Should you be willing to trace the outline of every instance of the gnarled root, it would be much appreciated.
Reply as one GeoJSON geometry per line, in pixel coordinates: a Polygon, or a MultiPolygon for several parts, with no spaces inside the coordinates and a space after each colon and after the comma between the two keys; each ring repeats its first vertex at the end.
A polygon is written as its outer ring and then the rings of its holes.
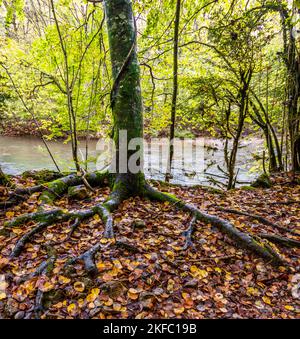
{"type": "Polygon", "coordinates": [[[195,223],[197,222],[197,216],[195,215],[194,214],[190,222],[189,226],[187,230],[183,232],[183,234],[186,238],[186,242],[183,249],[186,250],[193,245],[192,241],[192,237],[194,230],[195,223]]]}
{"type": "Polygon", "coordinates": [[[94,258],[96,254],[101,249],[101,245],[102,244],[98,243],[97,244],[93,246],[88,250],[79,256],[72,259],[68,261],[64,268],[66,270],[69,266],[74,264],[80,261],[83,261],[85,269],[89,275],[93,276],[97,274],[98,270],[95,264],[94,259],[94,258]]]}
{"type": "Polygon", "coordinates": [[[86,219],[96,214],[98,210],[91,209],[87,210],[70,212],[66,212],[60,209],[50,211],[42,212],[37,212],[23,215],[16,218],[10,221],[5,223],[5,227],[15,227],[23,224],[29,221],[34,221],[38,222],[37,226],[36,226],[30,231],[22,236],[17,242],[10,256],[12,258],[19,256],[27,242],[36,234],[40,232],[49,226],[55,223],[59,223],[64,222],[70,220],[76,220],[81,222],[86,219]]]}
{"type": "MultiPolygon", "coordinates": [[[[50,274],[54,267],[54,263],[56,259],[56,255],[54,251],[52,254],[48,254],[48,259],[41,264],[37,270],[38,271],[35,271],[33,276],[37,276],[37,275],[41,276],[45,275],[50,274]]],[[[35,300],[34,312],[35,316],[36,319],[40,319],[41,315],[44,310],[43,300],[44,298],[44,292],[38,289],[37,292],[35,300]]]]}
{"type": "MultiPolygon", "coordinates": [[[[116,191],[113,193],[107,201],[102,204],[98,204],[87,210],[81,211],[66,212],[60,209],[43,212],[37,212],[24,215],[17,217],[4,225],[7,227],[15,227],[30,221],[34,221],[38,222],[37,226],[20,238],[17,242],[10,256],[12,258],[19,256],[27,242],[37,233],[43,230],[47,227],[55,223],[64,222],[70,220],[75,220],[75,223],[71,226],[71,230],[66,240],[68,240],[82,221],[97,214],[100,216],[105,226],[104,233],[104,237],[109,239],[114,238],[112,211],[117,208],[119,204],[122,200],[116,191]]],[[[97,271],[94,261],[94,256],[101,248],[100,244],[97,244],[77,258],[72,259],[70,263],[73,263],[79,260],[83,260],[86,268],[87,272],[92,274],[97,271]]]]}
{"type": "MultiPolygon", "coordinates": [[[[107,201],[102,204],[103,205],[99,204],[93,207],[92,210],[93,214],[98,214],[101,218],[103,222],[105,227],[103,236],[107,239],[114,239],[113,220],[111,213],[114,209],[115,210],[124,199],[122,197],[118,192],[119,191],[114,191],[107,200],[107,201]]],[[[79,261],[83,261],[87,273],[93,276],[98,272],[97,268],[94,261],[95,254],[101,249],[101,245],[102,244],[98,243],[93,246],[88,250],[79,256],[70,260],[65,266],[65,270],[69,266],[79,261]]]]}
{"type": "Polygon", "coordinates": [[[83,183],[88,184],[92,187],[100,187],[104,185],[108,184],[109,174],[107,171],[102,172],[95,171],[97,172],[88,173],[84,175],[84,178],[75,174],[70,174],[66,176],[47,183],[25,188],[18,188],[11,192],[8,200],[0,203],[0,209],[3,209],[11,207],[27,199],[31,194],[42,192],[39,198],[39,200],[43,203],[51,204],[55,199],[59,198],[66,193],[69,187],[77,186],[83,183]]]}
{"type": "Polygon", "coordinates": [[[145,196],[149,197],[150,199],[165,202],[169,202],[176,205],[179,208],[192,214],[196,219],[201,221],[207,224],[210,224],[218,228],[221,232],[226,234],[240,246],[249,250],[255,253],[272,264],[277,265],[284,264],[284,262],[280,255],[276,252],[268,245],[258,241],[251,236],[239,230],[227,221],[216,216],[207,214],[201,211],[194,206],[188,204],[172,195],[165,193],[160,192],[151,187],[147,185],[145,188],[145,196]]]}
{"type": "Polygon", "coordinates": [[[246,212],[241,211],[233,209],[226,208],[220,207],[213,207],[215,208],[221,211],[222,211],[238,215],[241,215],[249,217],[258,221],[265,225],[270,226],[281,231],[296,235],[298,235],[300,234],[295,231],[290,229],[279,225],[274,223],[263,217],[259,215],[253,214],[246,212]]]}
{"type": "Polygon", "coordinates": [[[287,247],[296,248],[300,248],[300,241],[297,241],[297,240],[285,237],[283,237],[273,234],[264,233],[260,233],[259,236],[261,238],[266,239],[271,242],[274,243],[287,247]]]}

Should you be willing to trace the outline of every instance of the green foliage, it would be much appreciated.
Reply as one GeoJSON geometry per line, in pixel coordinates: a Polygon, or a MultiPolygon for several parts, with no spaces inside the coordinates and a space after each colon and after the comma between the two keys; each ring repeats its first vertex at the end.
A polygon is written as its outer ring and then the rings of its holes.
{"type": "MultiPolygon", "coordinates": [[[[281,132],[283,108],[282,104],[285,99],[285,83],[281,80],[286,76],[281,55],[282,50],[281,23],[279,13],[274,9],[278,7],[278,1],[222,1],[196,0],[183,2],[179,30],[179,88],[176,127],[178,136],[192,136],[204,132],[217,137],[231,137],[229,130],[234,129],[238,121],[239,95],[243,80],[240,75],[252,69],[251,91],[258,96],[263,106],[267,108],[270,120],[278,132],[281,132]],[[231,100],[231,114],[227,116],[228,104],[231,100]]],[[[24,0],[11,0],[2,5],[6,25],[1,26],[1,61],[8,69],[24,100],[50,138],[61,137],[69,138],[70,124],[66,96],[66,71],[74,80],[72,92],[79,134],[107,135],[111,129],[111,117],[109,95],[112,82],[106,27],[100,28],[103,17],[103,7],[79,0],[58,0],[54,2],[62,38],[68,58],[68,70],[66,67],[59,37],[48,2],[33,7],[29,3],[24,11],[24,0]]],[[[158,1],[146,0],[133,2],[138,28],[138,52],[141,65],[142,87],[144,101],[145,133],[154,136],[168,133],[171,105],[173,57],[172,53],[175,4],[174,0],[158,1]]],[[[2,91],[0,99],[0,116],[7,119],[32,120],[31,116],[22,103],[6,73],[0,69],[0,80],[2,91]]],[[[261,128],[251,120],[251,107],[244,122],[248,132],[261,133],[261,128]]],[[[284,0],[281,5],[289,8],[284,0]]],[[[250,99],[255,101],[250,92],[250,99]]]]}

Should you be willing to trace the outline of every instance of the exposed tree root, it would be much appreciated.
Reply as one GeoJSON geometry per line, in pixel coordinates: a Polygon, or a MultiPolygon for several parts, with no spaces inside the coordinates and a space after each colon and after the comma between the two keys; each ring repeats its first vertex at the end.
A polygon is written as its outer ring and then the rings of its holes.
{"type": "Polygon", "coordinates": [[[84,174],[84,178],[75,174],[70,174],[64,177],[55,180],[48,183],[24,188],[18,188],[11,192],[9,196],[8,200],[0,203],[0,209],[5,209],[16,205],[21,202],[26,200],[31,194],[42,192],[39,199],[42,203],[51,204],[54,200],[63,196],[67,191],[69,187],[77,186],[83,183],[92,187],[100,187],[108,184],[109,177],[109,173],[107,171],[101,172],[95,172],[84,174]]]}
{"type": "Polygon", "coordinates": [[[251,202],[251,205],[285,205],[300,204],[300,200],[291,200],[287,201],[280,201],[270,202],[266,201],[260,202],[251,202]]]}
{"type": "Polygon", "coordinates": [[[279,225],[274,223],[263,217],[259,215],[253,214],[233,209],[226,208],[214,206],[214,208],[218,209],[218,210],[234,214],[246,216],[256,220],[260,222],[265,225],[270,226],[279,230],[285,232],[296,235],[298,235],[300,234],[295,231],[290,229],[279,225]]]}
{"type": "MultiPolygon", "coordinates": [[[[121,185],[116,185],[116,181],[112,192],[107,200],[102,204],[98,204],[87,210],[66,212],[65,210],[57,209],[51,211],[37,212],[17,217],[10,221],[5,223],[5,227],[15,227],[31,221],[37,222],[37,226],[23,236],[17,241],[16,245],[11,254],[11,258],[19,255],[26,244],[34,235],[52,224],[64,222],[69,220],[73,221],[70,232],[66,240],[69,240],[82,221],[95,215],[98,214],[104,223],[104,238],[110,239],[114,239],[113,220],[111,213],[118,207],[121,202],[130,196],[130,193],[124,191],[124,187],[120,190],[121,185]]],[[[239,245],[255,253],[266,260],[275,264],[284,264],[284,261],[276,251],[264,241],[260,239],[240,231],[227,221],[216,216],[207,214],[201,211],[194,206],[190,205],[170,194],[160,192],[146,184],[141,195],[162,202],[166,201],[191,214],[192,216],[188,229],[183,233],[186,238],[184,249],[188,249],[192,244],[192,235],[194,231],[195,225],[198,220],[216,227],[222,232],[226,234],[239,245]]],[[[99,242],[82,254],[77,257],[70,260],[66,265],[66,267],[82,260],[86,270],[89,274],[93,275],[97,273],[97,268],[94,261],[95,254],[104,246],[99,242]]],[[[120,241],[114,241],[114,245],[129,251],[138,251],[134,246],[120,241]]],[[[78,184],[77,178],[73,178],[78,184]]],[[[43,271],[43,265],[39,271],[43,271]]]]}
{"type": "Polygon", "coordinates": [[[27,242],[31,239],[33,235],[43,230],[47,227],[55,223],[64,222],[70,220],[75,220],[82,221],[92,216],[98,212],[92,209],[88,210],[79,211],[71,212],[66,212],[60,209],[53,210],[44,212],[38,212],[27,214],[17,217],[10,221],[5,223],[5,227],[15,227],[24,224],[29,221],[34,221],[38,222],[37,226],[27,233],[20,238],[17,242],[10,256],[12,258],[20,255],[20,254],[27,242]]]}
{"type": "MultiPolygon", "coordinates": [[[[40,276],[50,274],[54,267],[54,263],[56,258],[56,256],[55,252],[51,251],[49,251],[53,253],[48,253],[48,259],[40,265],[36,272],[34,272],[35,276],[39,275],[40,276]]],[[[40,319],[41,315],[44,310],[43,300],[44,296],[44,292],[39,289],[38,288],[35,300],[34,312],[35,316],[36,319],[40,319]]]]}
{"type": "MultiPolygon", "coordinates": [[[[118,191],[114,191],[107,200],[101,206],[100,204],[93,207],[92,210],[93,214],[98,214],[101,218],[105,226],[103,237],[107,239],[114,239],[113,220],[111,212],[116,209],[123,200],[122,196],[118,191]]],[[[85,269],[89,275],[95,275],[98,271],[94,261],[94,258],[96,254],[102,247],[101,243],[97,243],[97,244],[93,246],[88,250],[79,256],[70,260],[65,266],[65,270],[68,266],[80,261],[84,262],[85,269]]]]}
{"type": "MultiPolygon", "coordinates": [[[[89,249],[80,255],[76,257],[69,260],[66,264],[64,268],[66,272],[69,266],[81,261],[85,264],[84,265],[86,271],[88,275],[95,276],[98,272],[98,270],[94,261],[94,258],[97,253],[98,252],[105,246],[100,243],[97,243],[89,249]]],[[[111,245],[126,250],[133,253],[140,253],[139,249],[129,243],[117,240],[111,245]]]]}
{"type": "Polygon", "coordinates": [[[269,246],[267,244],[261,243],[248,234],[241,231],[236,228],[229,222],[216,216],[207,214],[201,211],[194,206],[188,204],[184,202],[172,195],[165,193],[160,192],[156,190],[149,186],[145,186],[145,195],[151,199],[160,201],[165,202],[176,203],[177,207],[194,215],[199,220],[207,224],[210,224],[218,228],[221,232],[226,234],[239,245],[255,253],[269,262],[275,265],[281,265],[285,263],[281,256],[269,246]]]}
{"type": "Polygon", "coordinates": [[[20,278],[18,282],[20,284],[35,277],[37,277],[43,275],[44,273],[49,271],[49,268],[53,267],[56,257],[55,253],[49,256],[48,257],[48,258],[39,265],[35,271],[28,275],[26,275],[20,278]]]}
{"type": "Polygon", "coordinates": [[[74,264],[80,261],[83,261],[85,269],[89,275],[93,276],[97,274],[98,270],[95,264],[94,259],[95,256],[98,251],[100,251],[101,247],[102,247],[101,243],[97,243],[97,244],[93,246],[88,250],[79,256],[71,259],[67,263],[64,268],[66,270],[69,266],[74,264]]]}
{"type": "Polygon", "coordinates": [[[283,246],[288,247],[300,248],[300,241],[299,241],[292,239],[275,235],[276,234],[260,233],[259,236],[261,238],[269,240],[269,241],[283,246]]]}
{"type": "Polygon", "coordinates": [[[194,230],[194,226],[197,221],[197,216],[195,215],[194,214],[190,222],[189,226],[187,230],[183,232],[183,234],[186,238],[186,242],[183,249],[186,250],[191,246],[193,245],[192,241],[192,237],[194,230]]]}
{"type": "MultiPolygon", "coordinates": [[[[14,227],[22,225],[30,221],[34,221],[39,223],[32,230],[22,236],[17,242],[10,256],[12,258],[19,256],[27,242],[37,233],[42,231],[47,227],[55,223],[59,223],[71,220],[75,220],[74,224],[71,226],[71,230],[66,240],[68,240],[82,221],[97,214],[99,215],[103,222],[105,227],[104,232],[104,238],[110,239],[114,238],[112,211],[117,208],[122,200],[120,195],[115,191],[102,205],[98,204],[87,210],[69,212],[59,209],[42,212],[36,212],[19,216],[10,221],[5,223],[5,227],[14,227]]],[[[94,268],[93,258],[95,254],[100,248],[96,245],[88,251],[78,258],[79,259],[84,261],[88,272],[92,272],[94,268]]]]}

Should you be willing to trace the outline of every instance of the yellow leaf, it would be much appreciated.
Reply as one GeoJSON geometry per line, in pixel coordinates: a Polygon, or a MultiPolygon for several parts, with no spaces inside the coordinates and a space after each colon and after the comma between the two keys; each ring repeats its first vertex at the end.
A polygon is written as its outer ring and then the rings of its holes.
{"type": "Polygon", "coordinates": [[[198,270],[197,266],[193,265],[190,267],[190,271],[193,273],[197,272],[198,270]]]}
{"type": "Polygon", "coordinates": [[[73,303],[71,304],[67,307],[67,309],[68,313],[72,315],[75,315],[77,311],[77,308],[75,304],[73,303]]]}
{"type": "Polygon", "coordinates": [[[269,297],[263,296],[265,297],[262,297],[263,300],[266,304],[271,305],[271,301],[269,297]]]}
{"type": "Polygon", "coordinates": [[[105,302],[104,303],[105,306],[109,306],[113,305],[113,300],[110,298],[105,302]]]}
{"type": "Polygon", "coordinates": [[[13,217],[15,213],[12,211],[7,211],[9,212],[5,212],[7,213],[5,214],[7,218],[9,218],[13,217]]]}
{"type": "Polygon", "coordinates": [[[2,300],[6,298],[7,297],[5,292],[1,292],[0,295],[0,300],[2,300]]]}
{"type": "Polygon", "coordinates": [[[91,303],[92,302],[96,299],[100,292],[99,288],[96,288],[92,289],[90,293],[87,297],[86,300],[91,303]]]}
{"type": "Polygon", "coordinates": [[[18,235],[22,234],[23,232],[23,230],[19,228],[15,228],[11,231],[14,231],[12,232],[18,235]]]}
{"type": "Polygon", "coordinates": [[[82,282],[79,281],[75,282],[73,286],[74,286],[74,289],[78,292],[83,292],[85,288],[85,286],[83,282],[82,282]]]}
{"type": "Polygon", "coordinates": [[[39,286],[39,289],[43,292],[47,292],[53,289],[54,287],[54,285],[49,282],[45,282],[43,285],[39,286]]]}
{"type": "Polygon", "coordinates": [[[181,308],[174,308],[174,313],[177,315],[179,315],[183,313],[185,309],[184,307],[179,307],[181,308]]]}
{"type": "Polygon", "coordinates": [[[96,265],[99,271],[103,271],[107,269],[107,268],[105,264],[106,263],[104,263],[100,261],[100,263],[99,261],[96,265]]]}
{"type": "Polygon", "coordinates": [[[167,256],[172,257],[170,258],[174,258],[175,255],[174,252],[170,251],[166,251],[167,256]]]}
{"type": "Polygon", "coordinates": [[[183,292],[182,295],[183,299],[187,300],[188,298],[189,300],[190,296],[188,293],[183,292]]]}
{"type": "Polygon", "coordinates": [[[290,305],[286,305],[284,306],[285,308],[286,309],[290,311],[294,311],[294,307],[290,305]]]}
{"type": "Polygon", "coordinates": [[[77,304],[78,302],[78,307],[81,308],[83,307],[85,301],[83,300],[85,299],[80,298],[79,300],[78,298],[77,304]]]}
{"type": "Polygon", "coordinates": [[[260,294],[258,289],[257,288],[249,287],[247,290],[247,294],[255,296],[258,296],[260,294]]]}
{"type": "Polygon", "coordinates": [[[58,277],[58,279],[59,283],[64,284],[66,284],[70,282],[72,280],[68,278],[61,275],[58,277]]]}
{"type": "Polygon", "coordinates": [[[113,310],[118,311],[120,311],[122,307],[123,306],[119,303],[113,303],[113,310]]]}
{"type": "Polygon", "coordinates": [[[208,272],[205,270],[198,269],[198,267],[194,265],[192,265],[190,269],[191,272],[193,277],[196,277],[202,279],[202,278],[206,278],[208,276],[208,272]]]}

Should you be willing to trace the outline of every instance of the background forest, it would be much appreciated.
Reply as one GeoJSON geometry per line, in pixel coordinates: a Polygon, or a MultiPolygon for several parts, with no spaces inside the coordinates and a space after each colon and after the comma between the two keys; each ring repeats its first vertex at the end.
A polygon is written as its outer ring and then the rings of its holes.
{"type": "MultiPolygon", "coordinates": [[[[299,169],[299,121],[298,104],[299,88],[298,41],[299,11],[297,1],[166,1],[133,1],[138,33],[138,56],[141,67],[141,76],[145,119],[144,130],[147,137],[168,136],[170,127],[176,137],[212,136],[223,139],[226,168],[220,169],[220,175],[228,177],[227,188],[234,187],[236,171],[235,166],[239,145],[243,139],[253,135],[264,138],[266,146],[264,154],[260,154],[259,168],[264,166],[272,171],[299,169]]],[[[77,138],[86,139],[93,137],[106,136],[111,132],[111,119],[110,96],[112,83],[108,41],[101,2],[67,1],[15,1],[2,1],[1,10],[1,124],[2,134],[29,134],[44,135],[46,139],[61,138],[74,144],[77,138]]]]}

